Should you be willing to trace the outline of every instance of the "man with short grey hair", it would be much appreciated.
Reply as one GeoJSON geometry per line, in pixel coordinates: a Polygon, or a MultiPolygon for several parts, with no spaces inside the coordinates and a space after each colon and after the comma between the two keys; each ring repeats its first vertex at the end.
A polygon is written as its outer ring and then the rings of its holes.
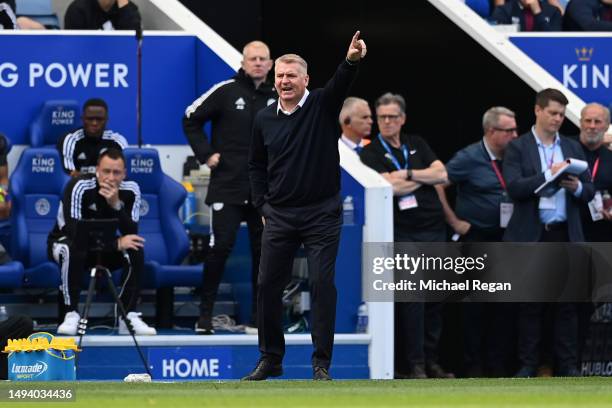
{"type": "MultiPolygon", "coordinates": [[[[483,114],[482,123],[484,136],[478,141],[458,151],[446,165],[449,181],[444,187],[437,190],[444,208],[446,219],[455,232],[455,238],[465,242],[500,242],[513,208],[506,191],[506,184],[502,174],[502,162],[506,147],[510,141],[517,137],[517,127],[515,113],[508,108],[497,106],[489,109],[483,114]],[[445,189],[452,184],[456,186],[457,191],[455,211],[448,204],[445,189]]],[[[474,302],[463,305],[465,319],[464,344],[464,358],[465,376],[470,377],[492,376],[497,377],[507,375],[512,350],[509,320],[512,315],[512,308],[510,304],[496,303],[486,305],[474,302]]]]}
{"type": "Polygon", "coordinates": [[[612,224],[606,221],[612,221],[612,214],[603,208],[603,194],[612,192],[612,152],[604,144],[604,135],[610,125],[610,110],[599,103],[589,103],[581,111],[579,140],[588,163],[592,180],[596,188],[595,198],[587,205],[581,206],[581,216],[586,242],[607,242],[612,240],[612,224]]]}
{"type": "Polygon", "coordinates": [[[342,130],[342,134],[338,143],[342,143],[358,154],[361,152],[364,146],[363,139],[370,135],[373,122],[370,108],[366,100],[356,97],[348,97],[345,100],[339,115],[339,122],[342,130]]]}
{"type": "Polygon", "coordinates": [[[242,380],[255,381],[279,376],[283,374],[282,362],[285,352],[282,297],[283,290],[290,279],[295,252],[303,243],[308,260],[311,295],[311,316],[314,351],[312,356],[313,380],[330,380],[329,371],[333,349],[337,294],[334,282],[336,256],[338,251],[342,219],[337,123],[342,104],[357,74],[359,63],[366,54],[366,47],[358,30],[352,38],[345,58],[324,88],[308,91],[309,78],[304,60],[292,53],[277,59],[275,67],[275,87],[279,97],[278,102],[260,111],[255,118],[248,164],[254,205],[265,219],[262,241],[261,263],[258,284],[258,337],[261,357],[254,370],[242,380]]]}

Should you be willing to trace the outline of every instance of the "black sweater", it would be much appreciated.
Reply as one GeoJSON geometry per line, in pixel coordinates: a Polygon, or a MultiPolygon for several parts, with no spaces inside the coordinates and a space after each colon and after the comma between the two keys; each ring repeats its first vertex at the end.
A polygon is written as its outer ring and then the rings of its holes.
{"type": "Polygon", "coordinates": [[[338,123],[338,116],[344,100],[357,73],[357,66],[344,61],[324,88],[311,91],[303,106],[289,116],[277,111],[277,103],[269,106],[258,113],[254,122],[252,142],[249,157],[249,172],[254,205],[259,208],[266,202],[272,205],[298,207],[319,202],[337,194],[340,189],[340,174],[339,157],[337,141],[339,136],[338,123]]]}

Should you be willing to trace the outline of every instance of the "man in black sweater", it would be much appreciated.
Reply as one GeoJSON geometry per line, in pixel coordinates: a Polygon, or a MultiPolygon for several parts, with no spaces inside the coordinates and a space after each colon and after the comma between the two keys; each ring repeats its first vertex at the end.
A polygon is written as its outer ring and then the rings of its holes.
{"type": "Polygon", "coordinates": [[[309,92],[306,88],[309,81],[306,62],[296,54],[287,54],[277,59],[275,66],[275,85],[280,101],[260,111],[255,119],[249,159],[249,169],[254,205],[259,209],[265,220],[258,287],[258,332],[261,357],[256,368],[242,380],[261,380],[282,375],[282,361],[285,351],[282,321],[282,291],[290,279],[295,252],[303,243],[308,258],[312,311],[311,316],[314,350],[312,358],[314,380],[331,380],[328,372],[332,354],[337,293],[334,283],[335,264],[341,227],[340,175],[337,119],[344,100],[357,73],[357,65],[366,52],[365,42],[359,39],[359,30],[352,38],[346,57],[325,87],[309,92]]]}

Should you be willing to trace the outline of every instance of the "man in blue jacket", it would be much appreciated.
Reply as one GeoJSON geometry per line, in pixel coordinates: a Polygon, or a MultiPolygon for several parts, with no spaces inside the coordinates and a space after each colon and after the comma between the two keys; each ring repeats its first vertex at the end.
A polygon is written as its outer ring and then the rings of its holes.
{"type": "Polygon", "coordinates": [[[568,3],[563,21],[563,27],[564,31],[612,31],[612,0],[573,0],[568,3]]]}
{"type": "Polygon", "coordinates": [[[519,24],[521,32],[542,31],[561,31],[562,25],[562,18],[560,10],[556,7],[549,4],[545,1],[535,0],[509,0],[504,4],[496,7],[491,16],[492,20],[499,24],[519,24]]]}

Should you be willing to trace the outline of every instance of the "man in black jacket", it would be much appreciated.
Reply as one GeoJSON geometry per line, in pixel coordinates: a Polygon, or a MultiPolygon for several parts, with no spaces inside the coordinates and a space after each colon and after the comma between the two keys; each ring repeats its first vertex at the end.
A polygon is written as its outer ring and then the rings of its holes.
{"type": "Polygon", "coordinates": [[[103,99],[93,98],[86,101],[83,107],[82,117],[83,127],[63,135],[58,141],[56,147],[59,153],[64,171],[74,177],[87,173],[93,173],[97,164],[99,154],[105,150],[111,148],[122,150],[128,146],[127,140],[120,134],[106,128],[108,120],[108,106],[103,99]]]}
{"type": "MultiPolygon", "coordinates": [[[[508,194],[513,201],[514,209],[503,238],[507,242],[539,242],[556,243],[585,241],[580,214],[580,207],[587,204],[594,196],[594,186],[587,170],[578,176],[569,175],[560,181],[560,189],[550,197],[538,196],[534,191],[567,165],[566,158],[585,160],[584,153],[578,143],[559,134],[559,130],[564,120],[568,100],[558,89],[547,88],[537,93],[535,108],[536,122],[530,131],[508,144],[504,157],[503,175],[507,185],[508,194]]],[[[577,323],[575,305],[567,303],[557,303],[550,308],[554,314],[554,329],[553,342],[557,376],[578,376],[577,365],[577,323]]],[[[519,313],[519,330],[518,355],[521,366],[516,377],[535,377],[540,358],[542,336],[541,323],[547,307],[546,303],[521,303],[519,313]]],[[[551,265],[550,259],[566,253],[563,245],[538,246],[530,262],[541,259],[551,265]]],[[[542,275],[548,272],[544,270],[536,272],[542,275]]]]}
{"type": "Polygon", "coordinates": [[[74,0],[69,6],[66,12],[64,20],[64,29],[90,30],[139,30],[141,25],[141,17],[136,5],[128,0],[74,0]]]}
{"type": "MultiPolygon", "coordinates": [[[[62,278],[61,291],[65,315],[63,323],[57,329],[58,334],[69,335],[76,335],[80,316],[77,309],[82,279],[87,267],[97,264],[96,254],[78,248],[75,242],[77,225],[80,220],[93,219],[117,219],[121,235],[111,242],[105,242],[102,265],[114,270],[124,264],[129,257],[128,269],[124,275],[125,284],[120,296],[128,313],[127,317],[137,335],[155,335],[157,331],[142,321],[139,313],[134,312],[140,287],[140,279],[144,271],[144,238],[138,235],[138,228],[140,201],[140,190],[138,184],[132,181],[125,181],[125,160],[121,151],[111,148],[100,154],[95,174],[85,174],[71,179],[64,191],[64,195],[58,210],[57,221],[47,240],[49,259],[59,263],[62,278]]],[[[125,322],[120,318],[119,327],[119,334],[129,334],[125,322]]]]}
{"type": "Polygon", "coordinates": [[[200,318],[196,324],[195,331],[201,334],[213,334],[212,315],[217,292],[227,259],[232,250],[241,221],[245,220],[248,225],[252,257],[252,272],[253,294],[251,324],[255,324],[257,283],[261,246],[262,220],[251,201],[247,164],[253,119],[258,111],[275,102],[276,94],[273,85],[265,80],[272,65],[269,49],[264,42],[254,41],[244,46],[242,67],[232,79],[216,84],[187,108],[183,121],[183,129],[198,161],[211,167],[211,180],[205,202],[212,207],[210,249],[204,264],[200,318]],[[203,124],[212,121],[212,137],[210,143],[203,129],[203,124]]]}
{"type": "Polygon", "coordinates": [[[258,337],[261,356],[256,368],[242,380],[261,380],[282,375],[282,361],[285,351],[282,317],[282,291],[290,279],[295,252],[303,243],[307,255],[311,288],[311,316],[314,350],[312,358],[314,380],[331,380],[328,372],[332,356],[337,292],[334,284],[335,262],[340,238],[342,207],[340,197],[340,171],[338,145],[338,115],[357,72],[358,63],[366,54],[365,42],[359,39],[359,30],[352,38],[346,57],[324,88],[309,92],[306,88],[309,82],[306,62],[297,54],[285,54],[275,61],[275,87],[279,95],[279,102],[259,112],[255,120],[248,164],[254,204],[261,212],[265,219],[262,248],[261,271],[258,282],[258,337]]]}
{"type": "Polygon", "coordinates": [[[612,0],[571,0],[567,6],[563,21],[563,27],[564,31],[612,31],[612,0]]]}

